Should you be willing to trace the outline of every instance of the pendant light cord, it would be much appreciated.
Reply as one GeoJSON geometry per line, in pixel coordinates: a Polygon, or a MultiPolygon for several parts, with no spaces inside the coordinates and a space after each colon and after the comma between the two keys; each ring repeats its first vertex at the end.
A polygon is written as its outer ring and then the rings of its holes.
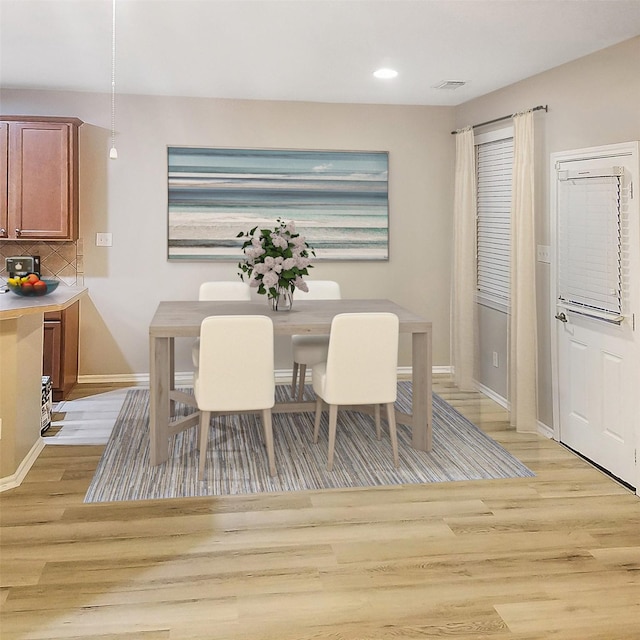
{"type": "Polygon", "coordinates": [[[112,0],[112,41],[111,74],[111,140],[110,159],[117,159],[117,151],[115,145],[115,117],[116,109],[115,105],[116,89],[116,0],[112,0]]]}

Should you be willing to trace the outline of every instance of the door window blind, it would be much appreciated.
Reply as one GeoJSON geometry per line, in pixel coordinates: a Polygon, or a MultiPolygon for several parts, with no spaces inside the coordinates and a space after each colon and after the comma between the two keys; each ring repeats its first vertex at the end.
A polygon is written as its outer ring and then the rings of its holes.
{"type": "Polygon", "coordinates": [[[510,220],[513,160],[513,137],[509,137],[476,145],[477,199],[477,286],[479,297],[508,305],[510,297],[510,246],[511,224],[510,220]]]}
{"type": "Polygon", "coordinates": [[[577,172],[558,171],[558,297],[561,302],[587,313],[591,310],[599,317],[607,320],[607,314],[618,317],[623,311],[623,227],[621,217],[621,189],[619,168],[610,168],[606,170],[583,172],[590,175],[581,175],[577,172]]]}

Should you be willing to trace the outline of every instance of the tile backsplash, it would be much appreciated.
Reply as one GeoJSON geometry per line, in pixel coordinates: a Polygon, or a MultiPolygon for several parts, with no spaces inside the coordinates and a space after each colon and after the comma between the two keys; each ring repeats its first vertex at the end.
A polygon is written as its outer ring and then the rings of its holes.
{"type": "Polygon", "coordinates": [[[84,276],[82,238],[76,241],[62,242],[32,241],[0,241],[0,279],[6,280],[8,276],[6,269],[5,257],[22,256],[39,255],[41,262],[41,276],[57,276],[64,284],[71,286],[84,284],[84,276]]]}

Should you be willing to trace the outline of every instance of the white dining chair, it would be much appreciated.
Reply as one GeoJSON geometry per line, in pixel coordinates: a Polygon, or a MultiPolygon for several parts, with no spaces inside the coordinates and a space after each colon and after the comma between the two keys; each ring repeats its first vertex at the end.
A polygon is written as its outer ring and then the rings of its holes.
{"type": "MultiPolygon", "coordinates": [[[[323,335],[292,335],[293,365],[291,395],[295,398],[297,385],[297,400],[301,402],[303,398],[307,367],[326,361],[329,340],[329,336],[323,335]]],[[[296,300],[333,300],[342,298],[339,284],[335,281],[307,280],[308,292],[297,290],[295,294],[296,300]]]]}
{"type": "MultiPolygon", "coordinates": [[[[251,291],[248,283],[240,281],[208,281],[202,283],[199,288],[199,301],[246,301],[251,300],[251,291]]],[[[195,367],[198,367],[199,342],[197,338],[192,347],[192,360],[195,367]]]]}
{"type": "Polygon", "coordinates": [[[332,322],[326,362],[312,366],[312,383],[316,398],[316,408],[314,430],[314,443],[318,442],[323,403],[329,404],[329,437],[327,470],[332,471],[336,435],[338,407],[342,405],[373,405],[374,409],[377,439],[381,439],[380,404],[386,405],[394,466],[398,467],[398,448],[394,405],[397,395],[397,363],[399,328],[399,319],[394,313],[345,313],[336,315],[332,322]]]}
{"type": "Polygon", "coordinates": [[[271,410],[275,402],[274,339],[273,322],[269,317],[256,315],[239,316],[210,316],[204,319],[201,325],[199,349],[199,365],[194,375],[194,391],[196,403],[200,413],[198,439],[199,453],[198,479],[202,479],[206,463],[208,436],[212,414],[251,411],[261,411],[270,476],[276,474],[273,439],[271,410]]]}

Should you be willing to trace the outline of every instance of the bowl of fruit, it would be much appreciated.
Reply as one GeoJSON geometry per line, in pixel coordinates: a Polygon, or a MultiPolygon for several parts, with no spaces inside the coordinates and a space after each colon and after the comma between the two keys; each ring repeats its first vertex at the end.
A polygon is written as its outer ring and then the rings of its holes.
{"type": "Polygon", "coordinates": [[[44,296],[54,291],[59,285],[59,279],[51,277],[41,277],[34,273],[23,276],[16,276],[8,279],[7,284],[10,290],[17,295],[22,296],[44,296]]]}

